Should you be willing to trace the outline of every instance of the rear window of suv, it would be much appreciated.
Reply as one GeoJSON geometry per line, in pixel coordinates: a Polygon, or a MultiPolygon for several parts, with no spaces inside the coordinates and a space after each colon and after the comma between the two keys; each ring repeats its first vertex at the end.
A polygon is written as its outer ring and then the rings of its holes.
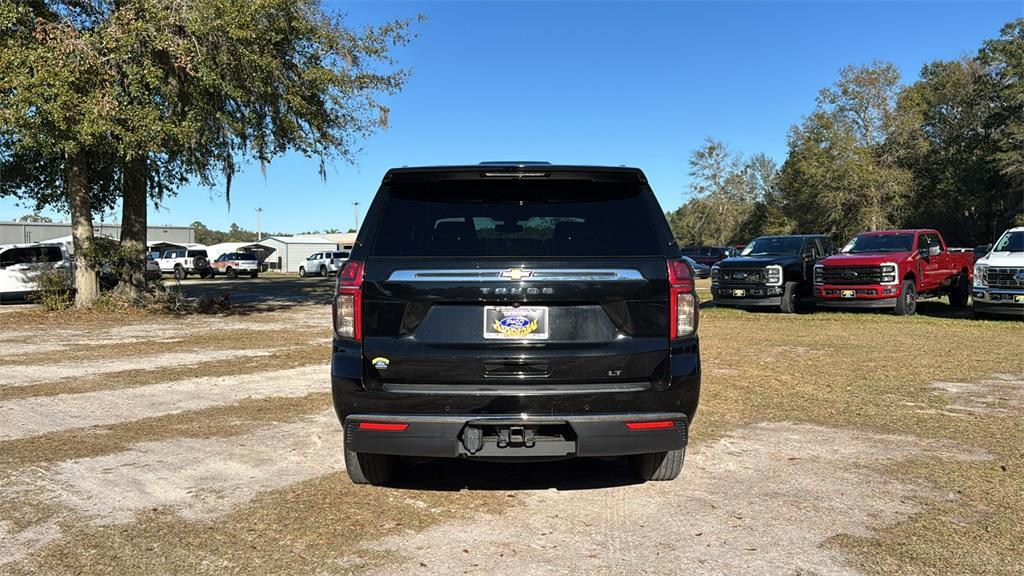
{"type": "Polygon", "coordinates": [[[376,256],[393,257],[411,256],[434,257],[648,256],[661,254],[659,236],[643,186],[635,184],[570,181],[449,181],[445,182],[392,186],[381,211],[372,251],[376,256]]]}

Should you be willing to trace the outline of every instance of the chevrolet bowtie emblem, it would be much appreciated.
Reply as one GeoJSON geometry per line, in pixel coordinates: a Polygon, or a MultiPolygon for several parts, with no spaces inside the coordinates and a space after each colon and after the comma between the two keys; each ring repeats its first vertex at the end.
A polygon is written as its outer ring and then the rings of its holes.
{"type": "Polygon", "coordinates": [[[529,270],[524,270],[520,268],[513,268],[504,271],[501,273],[501,277],[514,281],[518,281],[526,277],[531,276],[533,272],[529,270]]]}

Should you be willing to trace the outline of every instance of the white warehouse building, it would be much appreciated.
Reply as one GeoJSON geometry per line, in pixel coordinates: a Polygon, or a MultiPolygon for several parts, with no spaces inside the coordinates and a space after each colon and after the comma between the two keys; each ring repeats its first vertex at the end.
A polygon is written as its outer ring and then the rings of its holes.
{"type": "Polygon", "coordinates": [[[338,249],[338,243],[319,235],[297,235],[295,236],[274,236],[265,238],[259,243],[277,250],[266,260],[270,270],[297,273],[300,267],[310,255],[323,251],[333,251],[338,249]]]}

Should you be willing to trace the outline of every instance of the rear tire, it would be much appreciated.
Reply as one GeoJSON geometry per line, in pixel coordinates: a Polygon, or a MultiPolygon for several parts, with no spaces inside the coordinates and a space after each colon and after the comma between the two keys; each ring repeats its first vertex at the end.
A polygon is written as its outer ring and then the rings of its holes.
{"type": "Polygon", "coordinates": [[[362,453],[358,453],[345,448],[345,460],[347,473],[354,484],[361,484],[382,485],[393,479],[397,468],[399,460],[398,456],[362,453]]]}
{"type": "Polygon", "coordinates": [[[956,282],[949,295],[949,301],[950,305],[956,308],[967,308],[970,291],[966,274],[960,273],[957,277],[956,282]]]}
{"type": "Polygon", "coordinates": [[[795,282],[786,282],[784,286],[780,307],[781,311],[788,314],[793,314],[798,312],[799,301],[798,284],[795,282]]]}
{"type": "Polygon", "coordinates": [[[674,480],[681,472],[685,458],[685,448],[664,452],[644,454],[636,456],[634,462],[634,467],[638,476],[645,481],[667,481],[674,480]]]}
{"type": "Polygon", "coordinates": [[[320,269],[320,276],[323,277],[328,277],[329,273],[327,268],[325,267],[327,266],[321,266],[320,269]]]}
{"type": "Polygon", "coordinates": [[[303,278],[306,276],[306,272],[304,267],[300,267],[298,272],[300,277],[303,278]]]}
{"type": "Polygon", "coordinates": [[[229,267],[226,270],[226,274],[227,278],[231,279],[235,279],[237,276],[236,272],[233,268],[229,267]]]}
{"type": "Polygon", "coordinates": [[[254,279],[258,277],[258,272],[255,272],[255,271],[250,274],[250,277],[254,279]]]}
{"type": "Polygon", "coordinates": [[[897,299],[896,306],[894,311],[896,315],[912,315],[916,312],[917,298],[916,288],[913,281],[908,280],[903,282],[901,293],[897,299]]]}

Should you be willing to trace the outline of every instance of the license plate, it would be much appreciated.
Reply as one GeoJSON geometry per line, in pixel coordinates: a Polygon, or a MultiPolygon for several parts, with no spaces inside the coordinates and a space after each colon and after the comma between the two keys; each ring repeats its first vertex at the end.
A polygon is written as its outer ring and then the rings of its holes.
{"type": "Polygon", "coordinates": [[[1014,302],[1017,303],[1024,303],[1024,295],[1014,295],[1014,302]]]}
{"type": "Polygon", "coordinates": [[[844,298],[855,298],[856,296],[856,291],[854,290],[842,290],[841,293],[841,297],[844,298]]]}
{"type": "Polygon", "coordinates": [[[747,294],[745,289],[734,289],[731,294],[735,297],[743,297],[747,294]]]}
{"type": "Polygon", "coordinates": [[[548,307],[506,306],[485,306],[484,311],[484,318],[483,337],[489,339],[532,339],[543,340],[549,338],[548,307]]]}

